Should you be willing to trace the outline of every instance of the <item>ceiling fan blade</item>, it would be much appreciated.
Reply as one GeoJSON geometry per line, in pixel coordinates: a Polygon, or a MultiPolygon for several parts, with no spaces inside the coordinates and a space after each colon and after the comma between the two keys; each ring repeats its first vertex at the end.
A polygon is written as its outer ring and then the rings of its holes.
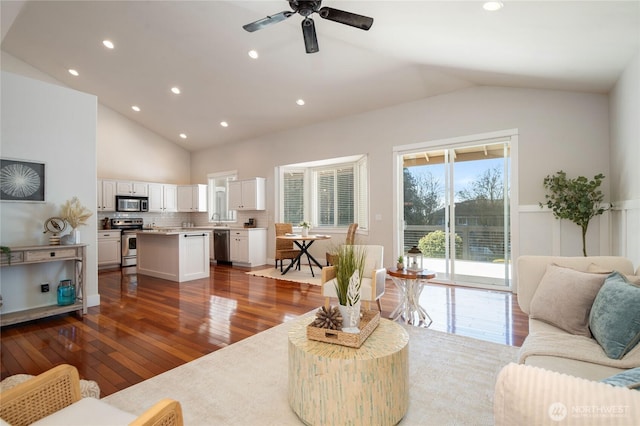
{"type": "Polygon", "coordinates": [[[315,53],[319,51],[319,48],[315,29],[315,25],[313,19],[306,17],[302,22],[302,29],[306,51],[306,53],[315,53]]]}
{"type": "Polygon", "coordinates": [[[365,30],[369,30],[373,23],[373,18],[368,17],[328,7],[322,7],[318,13],[322,18],[365,30]]]}
{"type": "Polygon", "coordinates": [[[253,32],[261,29],[265,27],[282,21],[286,19],[295,14],[295,12],[289,11],[284,11],[274,15],[268,16],[251,23],[244,25],[242,28],[249,32],[253,32]]]}

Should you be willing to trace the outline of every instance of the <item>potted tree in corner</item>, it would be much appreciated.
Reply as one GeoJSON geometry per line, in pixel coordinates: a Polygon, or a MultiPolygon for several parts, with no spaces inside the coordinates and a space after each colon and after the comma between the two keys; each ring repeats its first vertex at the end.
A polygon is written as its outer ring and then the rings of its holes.
{"type": "Polygon", "coordinates": [[[604,197],[603,193],[599,189],[600,185],[605,177],[603,174],[597,174],[591,181],[582,175],[573,179],[567,178],[566,173],[562,170],[553,175],[548,175],[543,182],[545,188],[548,192],[545,196],[547,202],[539,203],[541,208],[546,206],[552,210],[554,215],[558,219],[568,219],[581,227],[582,235],[583,255],[587,257],[586,244],[586,235],[589,223],[592,218],[603,213],[608,210],[611,206],[603,207],[601,203],[604,197]]]}

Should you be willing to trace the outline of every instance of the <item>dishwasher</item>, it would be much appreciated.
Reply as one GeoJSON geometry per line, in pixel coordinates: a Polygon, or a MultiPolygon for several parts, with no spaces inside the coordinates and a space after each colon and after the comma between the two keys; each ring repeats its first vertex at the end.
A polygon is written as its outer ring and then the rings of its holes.
{"type": "Polygon", "coordinates": [[[219,264],[230,264],[230,230],[223,230],[215,229],[214,232],[214,257],[218,265],[219,264]]]}

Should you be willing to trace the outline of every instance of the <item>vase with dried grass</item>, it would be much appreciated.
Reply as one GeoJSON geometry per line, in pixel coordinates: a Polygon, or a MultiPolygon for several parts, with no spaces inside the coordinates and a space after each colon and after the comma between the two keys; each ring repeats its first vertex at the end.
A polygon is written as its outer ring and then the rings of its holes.
{"type": "Polygon", "coordinates": [[[61,216],[71,227],[70,233],[63,238],[63,244],[80,244],[80,234],[77,228],[87,224],[87,220],[94,214],[87,208],[82,205],[77,197],[74,196],[71,200],[67,200],[62,206],[61,212],[61,216]]]}

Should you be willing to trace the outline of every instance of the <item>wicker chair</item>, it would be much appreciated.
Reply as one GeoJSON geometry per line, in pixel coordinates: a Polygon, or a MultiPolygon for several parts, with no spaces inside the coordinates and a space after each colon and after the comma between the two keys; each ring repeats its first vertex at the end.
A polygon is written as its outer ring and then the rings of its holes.
{"type": "MultiPolygon", "coordinates": [[[[61,415],[60,411],[65,409],[69,410],[73,404],[80,404],[81,397],[79,376],[76,368],[67,364],[63,364],[49,370],[0,394],[0,418],[13,426],[24,426],[29,425],[48,416],[61,415]]],[[[139,426],[161,425],[166,426],[183,426],[183,421],[181,407],[178,401],[165,399],[157,403],[137,418],[131,414],[93,398],[87,398],[83,401],[91,401],[92,406],[99,406],[101,412],[112,412],[113,416],[109,415],[109,419],[122,418],[130,419],[124,423],[139,426]]]]}
{"type": "MultiPolygon", "coordinates": [[[[283,259],[290,259],[292,262],[300,254],[300,250],[294,248],[294,243],[291,241],[276,239],[275,262],[276,269],[278,266],[278,261],[280,261],[280,270],[283,271],[283,259]]],[[[288,233],[292,233],[293,229],[291,223],[275,223],[275,231],[276,237],[284,235],[288,233]]],[[[300,269],[299,263],[296,268],[300,269]]]]}
{"type": "MultiPolygon", "coordinates": [[[[358,227],[358,223],[353,223],[349,225],[346,237],[344,244],[353,245],[355,241],[355,237],[356,231],[358,227]]],[[[331,252],[326,252],[326,258],[327,266],[334,265],[335,263],[335,254],[331,252]]]]}

